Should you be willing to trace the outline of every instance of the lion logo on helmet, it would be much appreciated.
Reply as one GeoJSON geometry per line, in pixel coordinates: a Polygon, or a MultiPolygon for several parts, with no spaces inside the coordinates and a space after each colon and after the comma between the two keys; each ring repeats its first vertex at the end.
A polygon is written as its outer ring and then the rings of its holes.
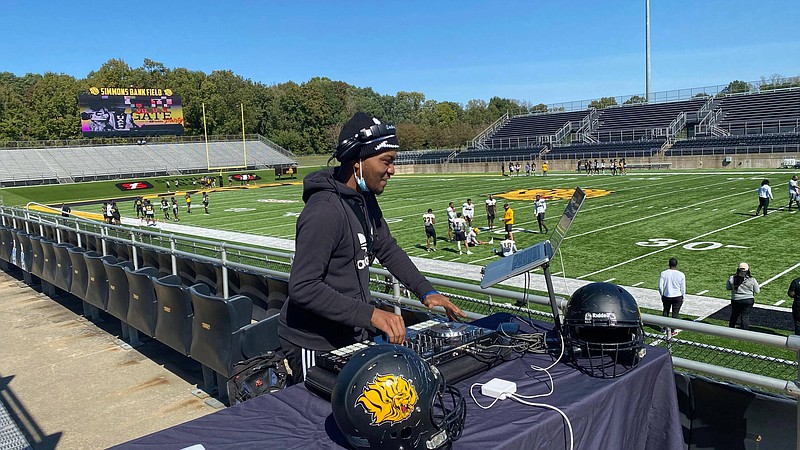
{"type": "Polygon", "coordinates": [[[417,399],[417,393],[412,383],[408,380],[401,376],[390,374],[384,375],[376,374],[372,382],[366,384],[361,395],[356,400],[356,406],[360,404],[366,412],[372,415],[371,425],[380,425],[386,422],[398,423],[410,417],[416,405],[417,399]]]}

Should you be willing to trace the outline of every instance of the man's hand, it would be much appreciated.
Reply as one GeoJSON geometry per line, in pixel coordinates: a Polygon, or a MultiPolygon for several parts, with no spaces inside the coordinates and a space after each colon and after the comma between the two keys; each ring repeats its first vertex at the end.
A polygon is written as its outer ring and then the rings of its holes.
{"type": "Polygon", "coordinates": [[[427,308],[431,309],[436,306],[440,306],[444,308],[449,319],[453,321],[460,321],[466,317],[465,313],[445,296],[437,293],[428,295],[423,303],[427,308]]]}
{"type": "Polygon", "coordinates": [[[372,314],[371,321],[372,325],[385,333],[390,343],[395,344],[401,344],[404,342],[406,330],[403,319],[400,315],[375,308],[372,314]]]}

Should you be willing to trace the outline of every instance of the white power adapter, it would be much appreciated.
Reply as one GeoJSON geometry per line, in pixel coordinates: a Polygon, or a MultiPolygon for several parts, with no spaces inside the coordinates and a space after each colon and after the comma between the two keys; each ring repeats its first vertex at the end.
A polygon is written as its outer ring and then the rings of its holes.
{"type": "Polygon", "coordinates": [[[481,386],[481,393],[485,396],[502,400],[506,399],[511,394],[516,393],[517,388],[516,383],[498,378],[494,378],[481,386]]]}

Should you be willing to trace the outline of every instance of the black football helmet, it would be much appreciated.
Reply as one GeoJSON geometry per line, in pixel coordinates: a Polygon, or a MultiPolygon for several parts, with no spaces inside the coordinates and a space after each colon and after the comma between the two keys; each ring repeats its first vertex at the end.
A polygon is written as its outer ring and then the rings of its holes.
{"type": "Polygon", "coordinates": [[[597,282],[588,284],[576,290],[568,302],[564,316],[563,331],[566,346],[573,363],[582,371],[592,376],[603,378],[613,378],[623,375],[635,367],[645,355],[644,335],[639,307],[632,295],[621,287],[610,283],[597,282]]]}
{"type": "Polygon", "coordinates": [[[368,347],[352,356],[338,376],[332,392],[331,399],[334,419],[349,444],[356,449],[437,449],[448,448],[462,433],[466,412],[466,404],[458,389],[447,385],[439,371],[407,347],[383,344],[368,347]]]}

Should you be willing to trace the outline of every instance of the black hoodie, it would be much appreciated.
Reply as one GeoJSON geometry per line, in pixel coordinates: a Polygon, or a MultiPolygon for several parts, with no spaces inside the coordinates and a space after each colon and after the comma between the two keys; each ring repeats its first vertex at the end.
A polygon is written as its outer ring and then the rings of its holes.
{"type": "Polygon", "coordinates": [[[336,168],[317,171],[304,178],[303,200],[306,204],[296,224],[296,248],[289,281],[289,295],[280,315],[279,335],[293,344],[311,350],[328,351],[358,342],[367,337],[366,329],[371,327],[371,317],[375,307],[370,303],[369,282],[369,259],[367,248],[372,235],[372,254],[410,290],[420,297],[433,289],[431,283],[423,277],[390,233],[374,194],[357,192],[333,177],[336,168]],[[354,208],[362,211],[369,231],[365,232],[354,208]]]}

